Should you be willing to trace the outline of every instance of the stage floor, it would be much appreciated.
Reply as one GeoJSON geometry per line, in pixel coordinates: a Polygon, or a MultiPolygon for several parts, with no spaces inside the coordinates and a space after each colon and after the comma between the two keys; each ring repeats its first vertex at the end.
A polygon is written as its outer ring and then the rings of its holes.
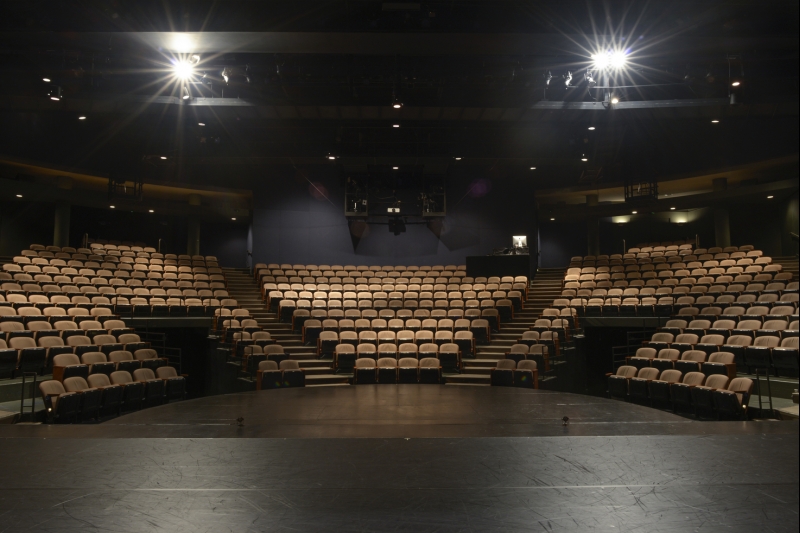
{"type": "Polygon", "coordinates": [[[0,426],[0,531],[229,532],[275,531],[476,532],[558,531],[796,531],[798,527],[798,422],[695,422],[647,407],[587,396],[516,389],[404,385],[317,388],[271,391],[204,398],[150,409],[92,426],[0,426]],[[560,425],[563,415],[571,417],[569,426],[560,425]],[[242,428],[234,420],[244,416],[242,428]]]}

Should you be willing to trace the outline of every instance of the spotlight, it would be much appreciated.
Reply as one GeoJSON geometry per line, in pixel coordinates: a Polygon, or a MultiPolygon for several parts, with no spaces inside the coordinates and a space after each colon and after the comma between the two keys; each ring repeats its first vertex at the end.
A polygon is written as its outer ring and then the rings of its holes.
{"type": "Polygon", "coordinates": [[[60,86],[51,86],[50,90],[48,91],[48,95],[51,101],[60,101],[62,97],[62,91],[60,86]]]}
{"type": "Polygon", "coordinates": [[[767,199],[773,199],[774,197],[773,195],[769,195],[768,197],[767,195],[767,199]]]}
{"type": "Polygon", "coordinates": [[[592,84],[592,85],[597,83],[596,82],[593,76],[592,71],[587,71],[584,76],[587,83],[592,84]]]}
{"type": "Polygon", "coordinates": [[[115,205],[110,205],[109,208],[111,209],[115,209],[115,205]]]}
{"type": "Polygon", "coordinates": [[[154,211],[155,210],[151,209],[147,211],[150,213],[154,213],[154,211]]]}
{"type": "Polygon", "coordinates": [[[189,91],[188,86],[184,85],[182,87],[182,98],[185,102],[186,101],[190,100],[191,96],[190,92],[189,91]]]}
{"type": "Polygon", "coordinates": [[[338,156],[332,153],[328,153],[325,158],[332,161],[337,159],[338,157],[338,156]]]}
{"type": "Polygon", "coordinates": [[[630,212],[633,214],[637,214],[637,211],[633,210],[635,211],[630,212]]]}
{"type": "Polygon", "coordinates": [[[739,87],[741,84],[741,82],[737,80],[735,81],[734,81],[730,84],[734,87],[739,87]]]}
{"type": "Polygon", "coordinates": [[[567,71],[564,77],[565,81],[565,87],[570,87],[570,84],[572,80],[572,73],[569,71],[567,71]]]}
{"type": "Polygon", "coordinates": [[[721,122],[717,119],[713,119],[714,120],[710,120],[712,121],[710,122],[715,124],[721,122]]]}
{"type": "Polygon", "coordinates": [[[462,159],[462,157],[459,157],[457,156],[453,158],[457,161],[463,160],[462,159]]]}
{"type": "Polygon", "coordinates": [[[396,128],[400,128],[400,124],[393,124],[393,126],[391,127],[396,128]]]}
{"type": "Polygon", "coordinates": [[[17,199],[18,198],[22,198],[24,196],[21,194],[16,194],[17,199]]]}
{"type": "Polygon", "coordinates": [[[86,120],[86,116],[80,116],[79,115],[78,120],[86,120]]]}
{"type": "Polygon", "coordinates": [[[670,210],[676,210],[676,207],[671,207],[670,210]]]}
{"type": "Polygon", "coordinates": [[[554,221],[557,219],[553,218],[550,218],[550,221],[554,221]]]}
{"type": "Polygon", "coordinates": [[[531,169],[529,170],[536,170],[537,167],[533,166],[529,168],[531,169]]]}
{"type": "Polygon", "coordinates": [[[395,98],[392,104],[392,107],[395,109],[401,109],[403,106],[403,104],[399,99],[395,98]]]}
{"type": "Polygon", "coordinates": [[[627,64],[627,56],[625,52],[621,50],[611,51],[603,53],[594,54],[591,56],[595,68],[601,70],[610,67],[617,69],[621,69],[627,64]]]}
{"type": "Polygon", "coordinates": [[[41,79],[43,80],[42,81],[46,83],[50,83],[52,79],[45,77],[41,79]]]}
{"type": "Polygon", "coordinates": [[[189,78],[193,75],[194,67],[190,62],[186,61],[178,61],[173,67],[174,74],[180,79],[184,80],[189,78]]]}
{"type": "Polygon", "coordinates": [[[586,162],[588,161],[588,159],[585,155],[584,153],[581,158],[581,161],[586,162]]]}
{"type": "Polygon", "coordinates": [[[205,126],[205,123],[200,122],[199,121],[198,126],[205,126]]]}
{"type": "Polygon", "coordinates": [[[393,166],[392,168],[393,170],[397,170],[400,168],[397,166],[393,166]]]}
{"type": "Polygon", "coordinates": [[[237,220],[236,217],[232,217],[231,219],[232,221],[236,221],[237,220]]]}
{"type": "Polygon", "coordinates": [[[168,159],[167,156],[160,156],[161,161],[162,160],[166,160],[168,159]]]}
{"type": "Polygon", "coordinates": [[[612,97],[611,100],[611,104],[613,104],[615,105],[619,103],[619,98],[615,97],[612,97]]]}
{"type": "Polygon", "coordinates": [[[588,127],[589,132],[590,131],[593,131],[597,128],[593,126],[589,126],[591,127],[588,127]]]}

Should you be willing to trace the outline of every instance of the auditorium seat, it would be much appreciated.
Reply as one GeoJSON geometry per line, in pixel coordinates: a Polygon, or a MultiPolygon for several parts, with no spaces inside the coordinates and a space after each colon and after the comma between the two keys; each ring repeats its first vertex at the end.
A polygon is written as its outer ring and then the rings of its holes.
{"type": "Polygon", "coordinates": [[[380,357],[377,362],[377,378],[379,383],[386,384],[392,384],[397,383],[397,372],[398,362],[396,357],[380,357]]]}
{"type": "Polygon", "coordinates": [[[419,382],[422,383],[437,384],[441,383],[441,376],[442,370],[439,359],[435,357],[426,357],[419,360],[419,382]]]}
{"type": "Polygon", "coordinates": [[[692,388],[692,393],[693,403],[696,415],[713,413],[715,407],[713,394],[716,389],[725,389],[728,385],[730,380],[726,375],[718,374],[707,376],[704,385],[698,385],[692,388]]]}
{"type": "Polygon", "coordinates": [[[299,367],[299,363],[297,361],[289,359],[285,359],[280,362],[279,367],[282,373],[282,387],[305,387],[305,372],[299,367]]]}
{"type": "Polygon", "coordinates": [[[782,339],[779,346],[772,347],[772,359],[775,375],[784,375],[789,374],[795,376],[798,374],[798,345],[799,337],[787,337],[782,339]]]}
{"type": "Polygon", "coordinates": [[[719,388],[713,392],[713,400],[717,413],[718,419],[722,416],[730,416],[743,419],[747,419],[747,407],[754,384],[754,382],[748,378],[740,377],[732,379],[725,389],[719,388]]]}
{"type": "Polygon", "coordinates": [[[761,372],[769,371],[771,364],[771,356],[774,348],[778,347],[781,341],[779,337],[775,336],[764,336],[755,338],[753,344],[744,348],[745,358],[745,364],[749,370],[757,369],[761,372]]]}
{"type": "Polygon", "coordinates": [[[356,347],[351,344],[339,344],[335,346],[333,363],[335,373],[351,373],[355,364],[356,356],[356,347]]]}
{"type": "Polygon", "coordinates": [[[648,392],[651,402],[670,402],[671,398],[671,385],[680,382],[682,375],[680,371],[672,369],[662,371],[658,378],[649,382],[648,392]]]}
{"type": "Polygon", "coordinates": [[[492,386],[513,386],[514,382],[514,371],[516,368],[516,362],[512,359],[502,359],[497,361],[496,367],[491,370],[490,382],[492,386]]]}
{"type": "Polygon", "coordinates": [[[618,368],[615,374],[607,374],[608,380],[608,393],[610,397],[617,397],[626,398],[628,395],[628,384],[630,379],[636,376],[637,372],[636,366],[623,365],[618,368]]]}
{"type": "MultiPolygon", "coordinates": [[[[134,350],[133,355],[134,359],[140,362],[142,368],[149,368],[155,372],[160,367],[165,366],[169,363],[166,358],[160,358],[155,350],[150,348],[142,348],[134,350]]],[[[125,351],[130,352],[132,351],[127,346],[140,346],[142,343],[138,343],[125,344],[125,351]]]]}
{"type": "Polygon", "coordinates": [[[12,337],[6,342],[9,348],[16,350],[17,354],[17,363],[16,367],[19,372],[31,372],[40,373],[46,365],[46,360],[47,352],[45,348],[38,346],[32,337],[12,337]]]}
{"type": "Polygon", "coordinates": [[[62,382],[66,379],[72,377],[80,377],[86,379],[89,374],[89,369],[88,365],[82,363],[79,357],[72,353],[65,353],[54,356],[53,360],[53,379],[62,382]]]}
{"type": "Polygon", "coordinates": [[[163,380],[157,379],[152,369],[148,368],[139,368],[133,371],[133,377],[136,382],[143,383],[144,387],[144,391],[143,400],[148,407],[159,405],[163,404],[164,398],[165,384],[163,380]]]}
{"type": "Polygon", "coordinates": [[[657,350],[649,345],[646,347],[638,348],[635,356],[626,358],[627,359],[626,364],[636,367],[639,370],[646,367],[650,367],[652,361],[657,356],[657,350]]]}
{"type": "Polygon", "coordinates": [[[119,415],[123,399],[124,389],[119,385],[115,385],[110,382],[108,375],[100,373],[90,374],[87,379],[88,386],[101,392],[101,404],[102,402],[101,414],[108,415],[119,415]]]}
{"type": "Polygon", "coordinates": [[[683,407],[694,411],[694,404],[692,392],[693,388],[699,385],[703,385],[705,381],[706,377],[703,373],[696,371],[684,374],[681,382],[674,382],[670,384],[670,395],[672,402],[674,412],[683,407]]]}
{"type": "Polygon", "coordinates": [[[64,389],[68,392],[72,392],[77,393],[80,402],[79,415],[79,420],[94,419],[99,418],[102,406],[103,393],[100,389],[92,388],[83,377],[77,376],[73,376],[63,380],[64,389]]]}
{"type": "Polygon", "coordinates": [[[56,380],[48,380],[40,383],[39,388],[48,417],[56,423],[72,423],[78,421],[80,410],[80,398],[77,392],[67,392],[62,383],[56,380]]]}
{"type": "Polygon", "coordinates": [[[354,377],[353,384],[375,384],[377,381],[377,364],[375,358],[359,358],[355,360],[354,377]]]}
{"type": "Polygon", "coordinates": [[[629,391],[628,393],[631,398],[646,399],[649,397],[649,385],[652,380],[658,379],[660,373],[658,368],[646,367],[640,369],[635,377],[630,377],[628,385],[629,391]]]}
{"type": "MultiPolygon", "coordinates": [[[[398,362],[398,383],[417,383],[419,380],[419,362],[416,357],[401,357],[398,362]]],[[[413,346],[416,350],[416,345],[413,346]]]]}

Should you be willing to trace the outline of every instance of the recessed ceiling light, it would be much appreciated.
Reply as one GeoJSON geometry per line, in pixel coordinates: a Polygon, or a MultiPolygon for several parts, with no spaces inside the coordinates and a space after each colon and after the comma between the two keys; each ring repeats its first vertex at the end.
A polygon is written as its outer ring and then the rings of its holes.
{"type": "Polygon", "coordinates": [[[536,170],[537,167],[533,166],[529,168],[531,169],[529,170],[536,170]]]}
{"type": "Polygon", "coordinates": [[[397,166],[393,166],[393,168],[392,166],[393,170],[397,170],[400,168],[397,166]]]}
{"type": "Polygon", "coordinates": [[[616,97],[615,97],[611,99],[611,103],[613,104],[617,104],[619,103],[619,99],[616,97]]]}
{"type": "Polygon", "coordinates": [[[232,217],[231,219],[232,221],[236,221],[237,220],[236,217],[232,217]]]}
{"type": "Polygon", "coordinates": [[[550,218],[551,221],[555,221],[555,218],[550,218]]]}
{"type": "Polygon", "coordinates": [[[671,207],[670,210],[676,210],[676,207],[671,207]]]}
{"type": "Polygon", "coordinates": [[[773,195],[769,195],[768,197],[767,195],[767,199],[773,199],[774,197],[773,195]]]}
{"type": "Polygon", "coordinates": [[[731,85],[735,87],[737,87],[741,85],[741,82],[739,81],[733,81],[731,85]]]}
{"type": "Polygon", "coordinates": [[[16,194],[17,199],[18,198],[22,198],[24,196],[21,194],[16,194]]]}
{"type": "Polygon", "coordinates": [[[462,157],[454,157],[454,159],[458,161],[462,160],[462,157]]]}
{"type": "Polygon", "coordinates": [[[596,129],[594,126],[590,126],[589,128],[588,126],[588,130],[593,131],[596,129]]]}
{"type": "Polygon", "coordinates": [[[717,119],[713,119],[713,120],[710,121],[715,124],[721,122],[717,119]]]}
{"type": "Polygon", "coordinates": [[[86,120],[86,116],[80,116],[79,115],[78,120],[86,120]]]}
{"type": "Polygon", "coordinates": [[[109,208],[111,209],[115,209],[115,206],[114,205],[110,205],[109,208]]]}
{"type": "Polygon", "coordinates": [[[167,160],[167,156],[161,156],[160,159],[163,160],[167,160]]]}
{"type": "Polygon", "coordinates": [[[632,211],[632,214],[637,214],[637,211],[632,211]]]}
{"type": "Polygon", "coordinates": [[[50,83],[52,79],[45,77],[41,79],[43,80],[42,81],[46,83],[50,83]]]}
{"type": "Polygon", "coordinates": [[[154,213],[154,211],[155,210],[151,209],[147,211],[150,213],[154,213]]]}
{"type": "Polygon", "coordinates": [[[588,161],[588,158],[584,156],[581,159],[581,161],[586,162],[588,161]]]}
{"type": "Polygon", "coordinates": [[[391,127],[396,128],[400,128],[400,124],[393,124],[393,126],[391,127]]]}
{"type": "Polygon", "coordinates": [[[200,122],[199,121],[198,126],[205,126],[205,123],[200,122]]]}

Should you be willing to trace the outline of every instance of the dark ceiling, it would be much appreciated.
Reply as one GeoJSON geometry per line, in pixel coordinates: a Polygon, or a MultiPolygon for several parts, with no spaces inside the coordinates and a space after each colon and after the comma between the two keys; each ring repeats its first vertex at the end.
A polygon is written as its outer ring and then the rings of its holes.
{"type": "Polygon", "coordinates": [[[602,168],[606,182],[698,172],[794,154],[798,149],[798,2],[584,2],[460,1],[456,2],[294,1],[31,1],[0,4],[0,155],[104,174],[144,174],[152,181],[168,180],[245,187],[272,166],[330,164],[323,156],[335,152],[342,169],[372,163],[413,163],[440,170],[454,164],[482,165],[518,176],[536,165],[540,188],[573,187],[587,171],[602,168]],[[224,32],[193,37],[200,60],[190,87],[193,98],[184,102],[167,66],[182,55],[163,48],[173,34],[133,32],[177,32],[224,32]],[[598,86],[615,85],[611,90],[592,88],[584,77],[592,50],[613,45],[630,51],[630,69],[612,80],[598,79],[598,86]],[[53,84],[61,88],[64,100],[54,103],[45,96],[53,84]],[[617,107],[603,103],[606,93],[622,100],[617,107]],[[393,95],[405,104],[401,110],[391,109],[393,95]],[[571,88],[565,86],[566,73],[573,73],[571,88]]]}

